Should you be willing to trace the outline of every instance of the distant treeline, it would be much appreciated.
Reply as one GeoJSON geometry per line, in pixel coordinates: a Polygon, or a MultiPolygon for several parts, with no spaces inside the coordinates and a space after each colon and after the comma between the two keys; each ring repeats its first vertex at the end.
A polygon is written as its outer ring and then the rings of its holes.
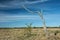
{"type": "MultiPolygon", "coordinates": [[[[12,28],[16,29],[14,28],[19,29],[23,29],[28,27],[2,27],[4,28],[1,27],[0,29],[14,29],[12,28]]],[[[60,28],[60,27],[46,27],[49,28],[60,28]]],[[[44,28],[42,27],[30,27],[33,28],[44,28]]]]}

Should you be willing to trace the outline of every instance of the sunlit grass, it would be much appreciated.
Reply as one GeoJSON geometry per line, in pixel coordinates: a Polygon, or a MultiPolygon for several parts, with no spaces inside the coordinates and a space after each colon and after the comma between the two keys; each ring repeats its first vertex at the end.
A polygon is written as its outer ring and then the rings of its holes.
{"type": "MultiPolygon", "coordinates": [[[[28,30],[29,26],[28,28],[19,28],[21,29],[17,28],[14,28],[10,29],[12,28],[8,29],[10,28],[6,29],[0,29],[0,40],[46,40],[45,35],[43,29],[44,28],[33,28],[28,30]],[[29,30],[29,34],[28,32],[29,30]]],[[[52,40],[60,40],[60,28],[48,28],[48,30],[50,34],[49,39],[52,40]],[[55,34],[56,34],[56,35],[55,36],[55,34]]]]}

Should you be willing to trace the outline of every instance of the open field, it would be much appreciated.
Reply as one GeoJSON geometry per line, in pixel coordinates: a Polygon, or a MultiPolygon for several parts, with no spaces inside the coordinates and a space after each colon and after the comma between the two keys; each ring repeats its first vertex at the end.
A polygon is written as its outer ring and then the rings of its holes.
{"type": "MultiPolygon", "coordinates": [[[[45,35],[43,29],[44,28],[32,28],[31,30],[31,34],[29,36],[28,31],[28,29],[26,28],[12,28],[8,29],[10,28],[5,29],[1,28],[3,29],[0,29],[0,40],[46,40],[45,35]]],[[[49,39],[52,40],[60,40],[60,28],[48,28],[49,36],[50,34],[49,39]],[[55,34],[56,32],[56,36],[55,34]]]]}

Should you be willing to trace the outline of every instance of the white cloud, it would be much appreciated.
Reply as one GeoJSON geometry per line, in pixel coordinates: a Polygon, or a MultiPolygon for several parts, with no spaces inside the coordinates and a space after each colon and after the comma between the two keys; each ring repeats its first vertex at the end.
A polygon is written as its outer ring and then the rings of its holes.
{"type": "MultiPolygon", "coordinates": [[[[17,8],[21,8],[21,5],[26,4],[34,4],[35,3],[49,1],[47,0],[43,0],[31,1],[27,1],[25,2],[21,0],[21,3],[20,0],[14,0],[5,4],[1,3],[3,4],[0,3],[0,9],[10,9],[17,8]]],[[[12,20],[16,20],[29,19],[37,19],[38,17],[37,16],[33,16],[32,14],[32,16],[30,15],[26,16],[28,15],[9,15],[8,17],[7,13],[6,15],[4,11],[3,14],[1,11],[0,13],[0,22],[3,22],[12,20]]]]}
{"type": "Polygon", "coordinates": [[[4,3],[0,3],[0,9],[6,9],[10,8],[8,9],[15,8],[21,8],[22,6],[20,5],[27,4],[35,4],[36,3],[48,1],[49,0],[42,0],[30,1],[24,1],[20,0],[22,1],[18,0],[13,0],[13,1],[3,4],[4,3]]]}
{"type": "Polygon", "coordinates": [[[15,20],[30,20],[30,19],[34,20],[38,18],[38,16],[32,15],[11,15],[13,16],[9,15],[4,15],[6,16],[0,16],[0,22],[7,22],[15,20]]]}

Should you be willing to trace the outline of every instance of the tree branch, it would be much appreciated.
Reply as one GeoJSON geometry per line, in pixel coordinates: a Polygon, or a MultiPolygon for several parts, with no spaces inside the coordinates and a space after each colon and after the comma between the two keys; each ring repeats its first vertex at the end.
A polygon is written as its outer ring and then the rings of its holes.
{"type": "Polygon", "coordinates": [[[27,11],[31,13],[35,13],[34,12],[30,10],[23,5],[21,6],[27,11]]]}

